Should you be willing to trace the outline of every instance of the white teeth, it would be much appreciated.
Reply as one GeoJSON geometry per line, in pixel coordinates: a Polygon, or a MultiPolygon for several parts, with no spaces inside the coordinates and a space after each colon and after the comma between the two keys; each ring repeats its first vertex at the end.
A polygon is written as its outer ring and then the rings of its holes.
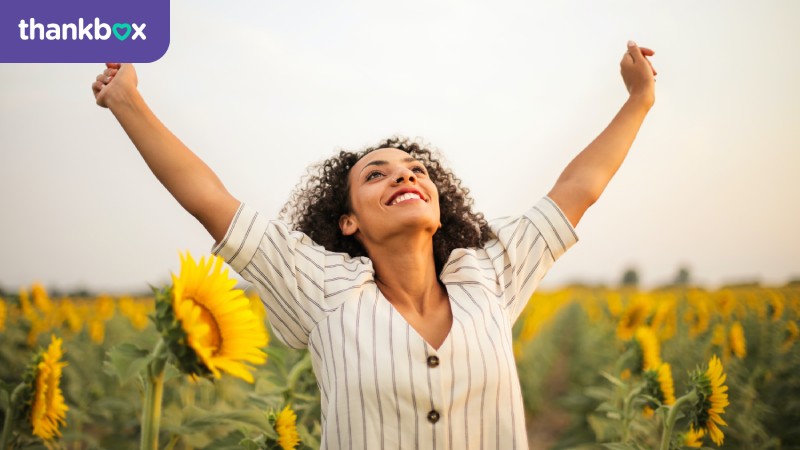
{"type": "Polygon", "coordinates": [[[397,197],[392,201],[391,205],[394,205],[403,201],[409,200],[412,199],[421,199],[420,195],[415,193],[412,193],[408,192],[410,193],[405,193],[397,197]]]}

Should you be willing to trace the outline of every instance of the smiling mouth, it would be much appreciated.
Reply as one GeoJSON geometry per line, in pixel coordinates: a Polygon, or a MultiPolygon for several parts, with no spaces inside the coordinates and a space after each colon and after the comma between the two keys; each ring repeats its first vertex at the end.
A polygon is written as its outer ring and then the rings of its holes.
{"type": "Polygon", "coordinates": [[[423,200],[422,196],[418,193],[414,192],[405,192],[393,198],[387,205],[392,206],[406,201],[413,200],[423,200]]]}

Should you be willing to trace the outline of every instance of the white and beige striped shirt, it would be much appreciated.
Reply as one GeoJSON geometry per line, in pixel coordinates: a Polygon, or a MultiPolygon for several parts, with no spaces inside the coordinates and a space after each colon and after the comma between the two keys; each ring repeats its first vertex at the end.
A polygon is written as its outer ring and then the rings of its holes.
{"type": "Polygon", "coordinates": [[[490,225],[493,235],[483,248],[453,250],[440,276],[449,294],[454,325],[438,350],[426,342],[381,293],[376,284],[371,260],[325,250],[303,233],[290,230],[284,222],[270,220],[242,203],[222,241],[212,249],[257,289],[266,306],[274,334],[290,347],[310,350],[321,394],[322,449],[528,449],[521,390],[512,349],[512,326],[545,273],[578,238],[564,214],[551,199],[544,197],[521,217],[494,220],[490,225]]]}

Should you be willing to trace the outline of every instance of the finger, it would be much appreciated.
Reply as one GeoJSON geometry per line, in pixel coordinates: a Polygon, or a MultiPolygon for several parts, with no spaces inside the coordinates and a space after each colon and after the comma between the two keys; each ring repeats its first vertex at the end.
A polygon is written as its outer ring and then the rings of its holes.
{"type": "Polygon", "coordinates": [[[630,64],[633,64],[634,60],[633,61],[633,56],[628,52],[626,52],[623,56],[620,62],[620,65],[623,66],[630,64]]]}
{"type": "Polygon", "coordinates": [[[643,50],[654,53],[651,49],[643,48],[638,47],[634,41],[628,41],[628,50],[627,54],[630,55],[631,61],[634,63],[643,59],[649,66],[654,76],[658,74],[657,73],[650,62],[648,58],[643,54],[643,50]]]}
{"type": "Polygon", "coordinates": [[[636,59],[635,61],[634,52],[632,51],[627,51],[623,56],[621,63],[623,65],[635,64],[636,59]]]}
{"type": "Polygon", "coordinates": [[[111,81],[112,77],[108,76],[104,74],[101,74],[96,77],[96,81],[106,84],[111,81]]]}
{"type": "Polygon", "coordinates": [[[108,68],[119,69],[121,68],[121,64],[119,63],[106,63],[106,65],[108,68]]]}
{"type": "Polygon", "coordinates": [[[102,82],[96,81],[92,83],[92,89],[95,95],[96,95],[103,89],[101,88],[105,85],[102,82]]]}
{"type": "Polygon", "coordinates": [[[652,64],[649,59],[645,57],[646,58],[643,58],[648,64],[650,67],[651,71],[652,71],[654,76],[657,75],[657,71],[654,68],[652,64]]]}
{"type": "Polygon", "coordinates": [[[649,56],[653,56],[655,52],[652,49],[644,47],[639,47],[643,55],[649,56]]]}
{"type": "Polygon", "coordinates": [[[627,50],[628,54],[630,54],[632,59],[634,63],[641,59],[643,57],[641,51],[634,41],[630,40],[629,40],[627,44],[628,48],[627,50]]]}
{"type": "Polygon", "coordinates": [[[113,69],[109,68],[102,73],[108,76],[112,76],[112,77],[117,73],[117,69],[113,69]]]}

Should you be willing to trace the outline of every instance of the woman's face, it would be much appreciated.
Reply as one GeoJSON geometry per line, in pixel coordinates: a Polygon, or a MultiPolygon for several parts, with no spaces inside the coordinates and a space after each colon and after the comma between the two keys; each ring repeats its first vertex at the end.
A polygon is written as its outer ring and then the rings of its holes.
{"type": "Polygon", "coordinates": [[[441,225],[439,205],[438,190],[428,175],[427,167],[404,151],[392,148],[374,150],[361,158],[350,170],[348,176],[351,213],[341,216],[339,224],[344,235],[353,235],[366,247],[382,242],[397,235],[425,232],[433,235],[441,225]]]}

